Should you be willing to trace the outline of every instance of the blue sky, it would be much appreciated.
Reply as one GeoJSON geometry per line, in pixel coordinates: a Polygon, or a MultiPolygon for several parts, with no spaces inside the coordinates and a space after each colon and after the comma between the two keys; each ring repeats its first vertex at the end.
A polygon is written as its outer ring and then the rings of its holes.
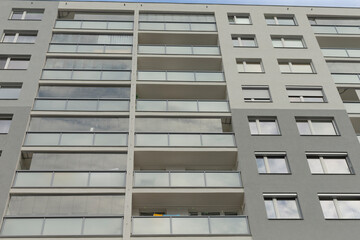
{"type": "Polygon", "coordinates": [[[360,0],[125,0],[127,1],[119,0],[66,0],[69,1],[98,1],[121,2],[150,2],[167,3],[171,2],[172,3],[196,3],[219,4],[243,4],[264,5],[279,5],[302,6],[318,6],[341,7],[360,7],[360,0]]]}

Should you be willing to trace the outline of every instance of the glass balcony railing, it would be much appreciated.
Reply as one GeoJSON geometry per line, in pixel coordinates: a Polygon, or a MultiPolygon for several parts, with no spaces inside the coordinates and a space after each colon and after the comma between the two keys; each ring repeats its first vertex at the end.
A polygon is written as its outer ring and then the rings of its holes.
{"type": "Polygon", "coordinates": [[[209,101],[187,100],[137,100],[136,111],[147,111],[170,112],[230,112],[229,102],[225,101],[209,101]]]}
{"type": "Polygon", "coordinates": [[[164,31],[211,31],[209,32],[217,31],[216,24],[214,23],[196,23],[176,22],[140,22],[139,25],[139,30],[143,30],[164,31]]]}
{"type": "Polygon", "coordinates": [[[207,235],[250,235],[248,220],[246,216],[161,216],[157,217],[132,217],[132,235],[137,236],[148,235],[146,236],[157,235],[207,235]]]}
{"type": "Polygon", "coordinates": [[[360,74],[332,74],[332,77],[335,83],[340,84],[360,84],[360,74]]]}
{"type": "Polygon", "coordinates": [[[36,98],[34,105],[33,110],[38,111],[129,111],[129,100],[121,100],[99,99],[52,99],[36,98]]]}
{"type": "Polygon", "coordinates": [[[345,108],[347,112],[347,113],[352,114],[360,114],[360,102],[344,102],[345,108]]]}
{"type": "Polygon", "coordinates": [[[138,80],[141,81],[175,81],[196,82],[224,82],[225,80],[223,72],[200,72],[180,71],[139,71],[138,74],[138,80]]]}
{"type": "Polygon", "coordinates": [[[94,133],[84,132],[38,132],[28,132],[25,139],[24,146],[127,146],[128,133],[118,133],[98,132],[94,133]]]}
{"type": "Polygon", "coordinates": [[[169,188],[178,187],[184,187],[186,188],[190,187],[213,188],[238,188],[242,187],[240,175],[240,172],[234,172],[226,171],[228,172],[212,171],[136,171],[134,174],[134,187],[165,187],[169,188]]]}
{"type": "Polygon", "coordinates": [[[359,135],[357,136],[359,143],[360,141],[360,136],[359,135]]]}
{"type": "Polygon", "coordinates": [[[126,172],[114,172],[84,171],[73,171],[69,172],[61,171],[17,171],[13,187],[20,188],[50,188],[65,187],[69,188],[78,187],[76,188],[83,187],[111,187],[124,188],[125,184],[126,172]]]}
{"type": "Polygon", "coordinates": [[[132,46],[130,45],[101,45],[79,44],[59,44],[52,43],[49,47],[48,52],[53,53],[94,53],[99,54],[97,53],[116,54],[128,54],[132,53],[132,46]]]}
{"type": "Polygon", "coordinates": [[[87,70],[59,70],[45,69],[42,73],[42,80],[75,80],[98,81],[130,81],[131,77],[131,71],[109,71],[87,70]]]}
{"type": "Polygon", "coordinates": [[[138,53],[141,54],[167,54],[172,55],[170,54],[179,55],[220,55],[220,48],[217,46],[174,46],[162,45],[164,46],[156,45],[140,45],[138,48],[138,53]]]}
{"type": "Polygon", "coordinates": [[[313,30],[316,34],[352,34],[350,35],[356,34],[360,34],[360,27],[358,26],[338,26],[332,25],[334,26],[324,25],[319,25],[315,26],[312,26],[313,30]]]}
{"type": "Polygon", "coordinates": [[[322,52],[325,57],[335,57],[352,58],[356,58],[360,57],[360,49],[342,49],[329,48],[325,49],[321,49],[322,52]]]}
{"type": "Polygon", "coordinates": [[[4,219],[2,228],[0,234],[3,237],[7,236],[12,237],[41,236],[96,236],[113,235],[120,236],[122,235],[123,217],[5,217],[4,219]]]}
{"type": "Polygon", "coordinates": [[[133,22],[121,21],[95,21],[75,20],[57,20],[55,24],[55,29],[92,29],[113,30],[132,30],[133,28],[133,22]]]}
{"type": "Polygon", "coordinates": [[[140,147],[234,147],[236,146],[234,134],[232,133],[136,133],[135,140],[135,146],[140,147]]]}

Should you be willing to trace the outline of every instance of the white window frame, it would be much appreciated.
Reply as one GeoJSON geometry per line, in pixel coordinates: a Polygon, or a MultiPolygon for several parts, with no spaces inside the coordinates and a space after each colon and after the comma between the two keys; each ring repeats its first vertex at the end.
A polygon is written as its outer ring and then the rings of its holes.
{"type": "Polygon", "coordinates": [[[338,136],[339,134],[339,132],[335,123],[334,119],[296,119],[296,124],[299,120],[299,122],[303,122],[305,121],[307,122],[311,133],[310,135],[302,134],[299,132],[301,136],[334,136],[338,136]],[[314,128],[312,124],[312,121],[327,122],[331,122],[335,132],[335,135],[321,135],[315,134],[314,128]]]}
{"type": "Polygon", "coordinates": [[[309,167],[311,174],[318,175],[350,175],[354,174],[353,168],[350,161],[347,153],[306,153],[306,155],[307,161],[309,157],[315,157],[319,159],[323,172],[324,173],[312,173],[310,167],[309,167]],[[344,173],[333,173],[328,171],[327,167],[325,162],[328,161],[325,159],[335,157],[344,158],[349,170],[349,172],[348,174],[344,173]]]}
{"type": "MultiPolygon", "coordinates": [[[[302,90],[306,91],[317,90],[322,92],[322,97],[323,101],[321,102],[314,102],[304,101],[304,99],[309,96],[304,97],[303,95],[296,96],[298,95],[288,95],[289,100],[291,97],[297,97],[301,100],[299,102],[293,101],[290,100],[291,103],[326,103],[327,101],[323,90],[322,87],[298,87],[286,86],[286,89],[287,91],[290,90],[302,91],[302,90]]],[[[314,98],[317,97],[319,96],[310,96],[314,98]]]]}
{"type": "Polygon", "coordinates": [[[282,74],[295,74],[293,73],[298,74],[313,74],[317,73],[315,71],[315,69],[312,63],[313,62],[295,62],[290,61],[286,62],[278,62],[280,68],[280,65],[287,64],[289,67],[290,71],[288,72],[283,72],[281,71],[282,74]],[[294,71],[293,66],[293,64],[301,64],[305,65],[305,64],[310,66],[312,70],[312,72],[300,72],[294,71]]]}
{"type": "MultiPolygon", "coordinates": [[[[267,218],[270,219],[275,219],[273,220],[282,219],[296,219],[294,220],[302,219],[302,215],[298,198],[297,194],[263,194],[264,204],[265,202],[265,200],[272,200],[272,202],[274,209],[275,214],[275,218],[267,218]],[[295,201],[296,203],[298,213],[299,217],[297,218],[284,218],[280,216],[280,214],[279,207],[277,201],[283,199],[290,199],[295,201]]],[[[266,213],[267,215],[267,212],[266,213]]]]}
{"type": "Polygon", "coordinates": [[[291,38],[287,37],[272,37],[271,40],[280,39],[282,45],[281,47],[277,47],[273,46],[275,48],[285,48],[298,49],[302,49],[306,48],[306,46],[303,38],[301,37],[295,37],[291,38]],[[285,44],[286,40],[297,40],[301,41],[301,42],[303,46],[301,48],[299,47],[286,47],[285,44]]]}
{"type": "Polygon", "coordinates": [[[257,134],[251,133],[251,129],[250,131],[251,135],[262,135],[277,136],[281,135],[281,133],[279,125],[276,118],[254,118],[252,117],[248,119],[249,123],[252,121],[255,121],[258,133],[257,134]],[[279,133],[277,134],[272,134],[262,133],[262,130],[260,125],[260,121],[274,121],[274,122],[276,125],[279,133]]]}
{"type": "Polygon", "coordinates": [[[337,216],[337,218],[325,218],[325,215],[324,218],[327,219],[345,219],[349,220],[350,219],[359,220],[360,218],[344,218],[339,206],[339,201],[345,200],[344,201],[349,200],[347,201],[355,200],[359,200],[360,202],[360,194],[336,194],[332,195],[326,194],[318,194],[320,204],[321,206],[321,201],[327,201],[332,200],[332,201],[334,204],[335,209],[337,216]]]}
{"type": "Polygon", "coordinates": [[[237,71],[239,72],[237,73],[263,73],[265,72],[261,59],[260,61],[242,60],[237,60],[237,65],[240,64],[242,64],[244,69],[244,72],[237,71]],[[246,64],[249,63],[255,63],[260,65],[261,70],[260,72],[254,71],[256,72],[252,71],[247,71],[246,68],[246,64]]]}
{"type": "Polygon", "coordinates": [[[287,26],[297,26],[297,23],[294,16],[267,16],[265,17],[266,19],[270,18],[274,19],[275,23],[276,24],[269,24],[267,25],[272,25],[287,26]],[[290,18],[294,21],[294,25],[287,25],[279,24],[278,17],[281,18],[287,18],[291,19],[290,18]]]}
{"type": "Polygon", "coordinates": [[[236,47],[243,47],[254,48],[258,47],[258,42],[257,44],[256,37],[254,36],[232,36],[232,40],[236,39],[237,40],[239,44],[238,46],[233,46],[236,47]],[[252,38],[254,41],[255,45],[253,46],[247,46],[242,44],[242,38],[252,38]]]}
{"type": "Polygon", "coordinates": [[[252,21],[251,20],[250,15],[244,15],[238,14],[240,15],[233,14],[235,15],[230,14],[232,15],[229,15],[229,17],[233,18],[233,22],[230,22],[230,24],[241,25],[252,25],[252,21]],[[245,23],[247,24],[244,23],[243,24],[241,23],[236,23],[236,19],[239,18],[247,18],[249,21],[249,23],[245,23]]]}
{"type": "MultiPolygon", "coordinates": [[[[5,32],[4,32],[1,39],[1,43],[10,43],[12,42],[4,42],[4,41],[6,34],[15,34],[14,41],[13,39],[12,43],[19,43],[17,41],[20,35],[25,35],[25,33],[15,32],[17,33],[5,32]]],[[[35,36],[36,38],[37,34],[35,33],[29,33],[28,35],[35,36]]],[[[34,42],[21,42],[21,44],[32,43],[34,42]]]]}
{"type": "Polygon", "coordinates": [[[291,174],[291,171],[288,162],[286,153],[281,152],[277,153],[261,153],[255,152],[255,157],[258,158],[262,157],[264,160],[264,164],[266,172],[264,173],[260,173],[259,171],[259,174],[282,174],[286,175],[291,174]],[[269,157],[280,157],[284,158],[287,170],[289,171],[285,173],[274,173],[270,171],[270,166],[268,160],[269,157]]]}

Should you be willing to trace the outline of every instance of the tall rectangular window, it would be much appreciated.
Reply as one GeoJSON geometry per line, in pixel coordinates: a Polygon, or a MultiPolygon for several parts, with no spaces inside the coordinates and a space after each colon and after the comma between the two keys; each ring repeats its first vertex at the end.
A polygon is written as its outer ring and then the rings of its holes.
{"type": "Polygon", "coordinates": [[[328,195],[319,195],[319,198],[321,206],[325,219],[360,219],[360,199],[359,195],[349,195],[345,194],[339,195],[338,194],[334,196],[328,195]]]}
{"type": "Polygon", "coordinates": [[[264,194],[264,199],[266,211],[268,219],[302,219],[301,214],[296,194],[290,194],[272,195],[264,194]]]}
{"type": "Polygon", "coordinates": [[[244,97],[245,102],[271,102],[271,99],[269,89],[267,86],[261,87],[250,87],[244,86],[242,89],[244,97]]]}
{"type": "Polygon", "coordinates": [[[292,16],[265,16],[266,21],[267,25],[278,25],[293,26],[297,25],[294,17],[292,16]]]}
{"type": "Polygon", "coordinates": [[[13,9],[13,10],[10,17],[11,20],[41,20],[43,16],[44,12],[44,10],[42,9],[23,9],[19,10],[13,9]]]}
{"type": "Polygon", "coordinates": [[[249,15],[244,15],[240,14],[236,15],[237,14],[231,14],[233,15],[229,15],[228,18],[230,24],[248,25],[252,24],[251,23],[251,20],[249,15]]]}
{"type": "Polygon", "coordinates": [[[34,43],[36,39],[37,33],[35,32],[30,33],[12,32],[5,32],[1,40],[1,42],[6,43],[34,43]]]}
{"type": "Polygon", "coordinates": [[[347,154],[333,153],[329,154],[323,153],[319,154],[313,153],[307,153],[306,156],[307,156],[307,160],[310,170],[312,174],[351,174],[353,173],[347,154]]]}
{"type": "Polygon", "coordinates": [[[305,87],[307,88],[299,87],[290,87],[290,86],[286,88],[287,92],[290,102],[325,102],[325,99],[322,88],[318,87],[305,87]]]}
{"type": "Polygon", "coordinates": [[[258,172],[261,174],[286,174],[290,173],[290,171],[285,153],[255,153],[258,172]]]}
{"type": "Polygon", "coordinates": [[[303,119],[299,118],[301,119],[296,119],[296,122],[300,135],[339,135],[339,134],[336,128],[335,123],[333,119],[303,119]]]}
{"type": "Polygon", "coordinates": [[[30,57],[1,57],[0,55],[0,70],[3,69],[11,69],[24,70],[28,68],[30,57]]]}
{"type": "Polygon", "coordinates": [[[239,73],[263,73],[264,71],[261,61],[262,60],[256,59],[247,60],[237,59],[237,68],[239,73]]]}
{"type": "Polygon", "coordinates": [[[308,61],[306,62],[291,61],[285,62],[279,61],[279,65],[281,73],[315,73],[314,67],[313,67],[311,62],[308,61]]]}
{"type": "Polygon", "coordinates": [[[0,134],[7,134],[9,131],[12,119],[12,117],[8,116],[0,116],[0,134]]]}
{"type": "Polygon", "coordinates": [[[249,117],[249,124],[251,135],[280,135],[280,132],[278,124],[276,118],[267,117],[265,118],[249,117]]]}
{"type": "Polygon", "coordinates": [[[300,37],[272,37],[272,41],[273,47],[278,48],[305,48],[305,45],[303,39],[300,37]]]}

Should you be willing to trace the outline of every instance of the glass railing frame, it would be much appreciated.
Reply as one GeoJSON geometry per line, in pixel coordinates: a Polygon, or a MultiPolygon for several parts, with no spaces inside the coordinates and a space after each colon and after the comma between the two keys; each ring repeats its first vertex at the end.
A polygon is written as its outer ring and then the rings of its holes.
{"type": "Polygon", "coordinates": [[[216,22],[185,22],[173,21],[175,22],[169,21],[139,21],[139,31],[170,31],[183,32],[181,31],[187,32],[191,31],[196,32],[217,32],[218,30],[216,22]],[[142,29],[140,26],[141,23],[151,23],[160,24],[164,24],[164,30],[152,29],[142,29]],[[196,30],[198,29],[193,30],[192,27],[193,24],[200,24],[209,25],[211,24],[215,26],[215,30],[211,31],[205,30],[206,31],[196,30]],[[167,29],[167,24],[188,24],[189,26],[188,30],[179,30],[167,29]]]}
{"type": "Polygon", "coordinates": [[[68,111],[85,112],[92,111],[107,112],[111,111],[110,112],[115,110],[99,110],[99,105],[101,101],[113,101],[126,102],[128,103],[127,110],[120,110],[122,111],[117,110],[115,111],[117,112],[128,112],[130,108],[130,99],[121,98],[123,99],[117,98],[41,98],[43,97],[39,98],[35,98],[34,104],[32,110],[35,111],[68,111]],[[62,101],[66,101],[65,108],[66,109],[59,110],[41,110],[35,109],[35,105],[37,100],[43,100],[58,101],[56,100],[62,101]],[[96,110],[67,110],[68,105],[69,101],[97,101],[97,103],[96,110]]]}
{"type": "Polygon", "coordinates": [[[209,133],[189,132],[170,132],[172,133],[166,132],[135,132],[135,139],[134,143],[135,147],[139,147],[141,148],[145,147],[158,148],[168,147],[181,148],[226,148],[232,148],[237,147],[235,136],[235,133],[231,132],[213,133],[209,133]],[[170,135],[200,135],[201,146],[171,146],[170,143],[170,135]],[[152,146],[138,146],[137,143],[137,136],[138,134],[142,134],[147,135],[147,134],[158,135],[167,135],[167,145],[165,146],[158,145],[152,146]],[[233,144],[235,145],[229,146],[222,146],[216,145],[218,146],[210,145],[203,145],[203,140],[202,136],[205,135],[230,135],[232,136],[233,144]]]}
{"type": "Polygon", "coordinates": [[[184,100],[177,100],[173,99],[169,100],[168,99],[164,100],[160,99],[137,99],[136,102],[136,111],[139,112],[191,112],[200,113],[204,112],[204,113],[208,112],[213,113],[219,112],[220,113],[226,113],[231,111],[229,101],[223,100],[218,101],[208,100],[192,100],[188,99],[184,100]],[[144,110],[139,110],[137,109],[137,105],[138,101],[151,101],[166,102],[166,110],[164,111],[144,110]],[[196,102],[197,110],[195,111],[183,111],[185,110],[177,111],[170,111],[169,108],[169,102],[173,102],[171,101],[178,102],[196,102]],[[225,111],[200,111],[199,103],[202,103],[200,102],[215,103],[227,103],[227,110],[225,111]]]}
{"type": "Polygon", "coordinates": [[[131,81],[131,78],[132,70],[105,70],[85,69],[43,69],[40,80],[56,80],[67,81],[71,80],[76,81],[122,81],[131,81]],[[74,78],[74,72],[100,72],[100,78],[98,79],[93,80],[91,79],[80,79],[74,78]],[[44,72],[45,71],[52,72],[50,71],[57,72],[70,72],[70,78],[66,79],[62,79],[50,78],[52,79],[47,78],[43,78],[44,72]],[[113,80],[104,79],[103,77],[104,73],[112,73],[128,73],[129,77],[129,79],[123,80],[119,79],[113,80]]]}
{"type": "Polygon", "coordinates": [[[316,33],[315,31],[315,34],[330,34],[334,35],[332,34],[339,35],[360,35],[360,33],[359,34],[357,34],[343,33],[339,32],[338,27],[353,28],[358,28],[360,32],[360,26],[352,25],[325,25],[311,24],[312,27],[332,27],[335,31],[337,33],[316,33]]]}
{"type": "Polygon", "coordinates": [[[56,19],[55,23],[53,28],[56,29],[92,29],[111,30],[129,30],[129,31],[134,29],[134,21],[121,21],[101,20],[83,20],[65,19],[56,19]],[[80,22],[80,28],[57,28],[56,26],[57,22],[80,22]],[[83,28],[83,23],[85,22],[91,22],[106,23],[106,28],[83,28]],[[132,28],[119,28],[121,29],[115,28],[109,28],[109,23],[132,23],[132,28]]]}
{"type": "Polygon", "coordinates": [[[142,45],[138,45],[138,54],[151,55],[204,55],[209,56],[207,55],[219,56],[221,55],[221,51],[220,46],[216,45],[165,45],[156,45],[144,44],[140,44],[142,45]],[[164,52],[162,53],[155,53],[157,52],[151,53],[142,53],[139,48],[143,46],[156,47],[164,47],[164,52]],[[195,53],[195,49],[198,48],[206,48],[210,47],[215,48],[217,49],[219,53],[217,54],[203,54],[195,53]],[[186,47],[191,49],[191,53],[168,53],[168,47],[182,47],[186,48],[186,47]]]}
{"type": "Polygon", "coordinates": [[[350,50],[358,50],[360,54],[360,48],[356,49],[350,48],[321,48],[321,50],[343,50],[344,52],[344,54],[345,52],[347,56],[338,56],[324,55],[323,53],[324,57],[344,58],[360,58],[360,56],[358,57],[354,57],[350,56],[349,52],[347,51],[350,50]]]}
{"type": "Polygon", "coordinates": [[[138,71],[137,74],[137,81],[143,81],[150,82],[148,81],[163,82],[203,82],[211,82],[220,83],[225,82],[225,77],[224,72],[217,71],[217,72],[196,71],[138,71]],[[194,76],[194,81],[183,81],[179,80],[175,81],[171,80],[168,80],[168,73],[192,73],[194,76]],[[217,74],[221,74],[223,80],[221,81],[198,81],[196,75],[198,73],[203,73],[210,74],[212,73],[217,74]],[[142,73],[148,73],[146,72],[153,73],[165,73],[165,79],[163,80],[145,80],[139,79],[139,72],[142,73]]]}
{"type": "Polygon", "coordinates": [[[86,131],[58,131],[60,132],[52,131],[45,132],[33,131],[27,131],[24,140],[23,146],[26,147],[126,147],[128,146],[129,134],[128,132],[123,132],[111,131],[107,132],[101,131],[96,131],[92,132],[86,131]],[[57,145],[31,145],[25,144],[27,140],[28,136],[28,134],[58,134],[59,136],[57,145]],[[93,136],[92,139],[92,145],[61,145],[62,136],[68,134],[88,134],[93,136]],[[118,134],[122,134],[126,136],[125,140],[126,144],[124,145],[94,145],[95,141],[95,138],[96,134],[107,134],[111,135],[118,134]]]}
{"type": "Polygon", "coordinates": [[[48,53],[78,53],[83,54],[81,53],[88,54],[132,54],[133,49],[133,45],[131,44],[91,44],[73,43],[50,43],[48,49],[48,53]],[[130,52],[128,53],[118,53],[106,52],[106,47],[108,47],[109,46],[129,46],[130,48],[130,52]],[[59,45],[76,46],[76,50],[72,52],[64,51],[50,51],[50,47],[53,45],[59,45]],[[103,52],[86,52],[78,51],[79,47],[80,46],[98,46],[103,48],[102,51],[103,52]]]}
{"type": "Polygon", "coordinates": [[[15,173],[15,177],[12,186],[12,188],[60,188],[125,188],[126,186],[126,173],[128,173],[124,170],[116,171],[112,170],[108,171],[104,170],[96,171],[98,170],[91,171],[93,170],[87,171],[89,170],[17,170],[15,173]],[[34,173],[52,173],[50,185],[45,187],[41,187],[37,186],[33,187],[20,187],[16,186],[17,176],[18,173],[25,173],[29,174],[34,173]],[[58,187],[59,186],[53,186],[54,178],[56,173],[88,173],[88,175],[87,186],[83,187],[84,186],[78,187],[80,186],[65,186],[67,187],[62,186],[58,187]],[[110,186],[89,186],[91,179],[91,173],[122,173],[124,178],[124,181],[125,185],[123,186],[118,187],[110,186]]]}
{"type": "Polygon", "coordinates": [[[135,170],[133,174],[133,188],[243,188],[243,186],[241,178],[241,172],[239,171],[210,171],[192,170],[188,171],[180,170],[170,170],[164,171],[144,170],[135,170]],[[236,173],[238,174],[240,186],[236,187],[230,186],[231,187],[217,186],[207,186],[207,181],[206,173],[236,173]],[[166,173],[168,176],[169,182],[169,186],[135,186],[136,173],[166,173]],[[175,173],[173,174],[180,173],[203,173],[205,186],[171,186],[171,174],[175,173]]]}
{"type": "Polygon", "coordinates": [[[233,216],[227,215],[229,216],[155,216],[157,217],[151,216],[132,216],[131,232],[131,236],[247,236],[251,235],[250,227],[249,225],[248,216],[244,215],[239,215],[233,216]],[[170,234],[134,234],[134,228],[133,219],[137,219],[135,218],[167,218],[169,219],[170,229],[170,234]],[[190,219],[199,218],[208,218],[209,234],[176,234],[172,233],[173,228],[172,223],[172,219],[175,218],[186,218],[190,219]],[[212,234],[211,231],[211,224],[210,219],[213,218],[222,218],[226,219],[233,218],[241,218],[246,219],[247,234],[212,234]]]}

